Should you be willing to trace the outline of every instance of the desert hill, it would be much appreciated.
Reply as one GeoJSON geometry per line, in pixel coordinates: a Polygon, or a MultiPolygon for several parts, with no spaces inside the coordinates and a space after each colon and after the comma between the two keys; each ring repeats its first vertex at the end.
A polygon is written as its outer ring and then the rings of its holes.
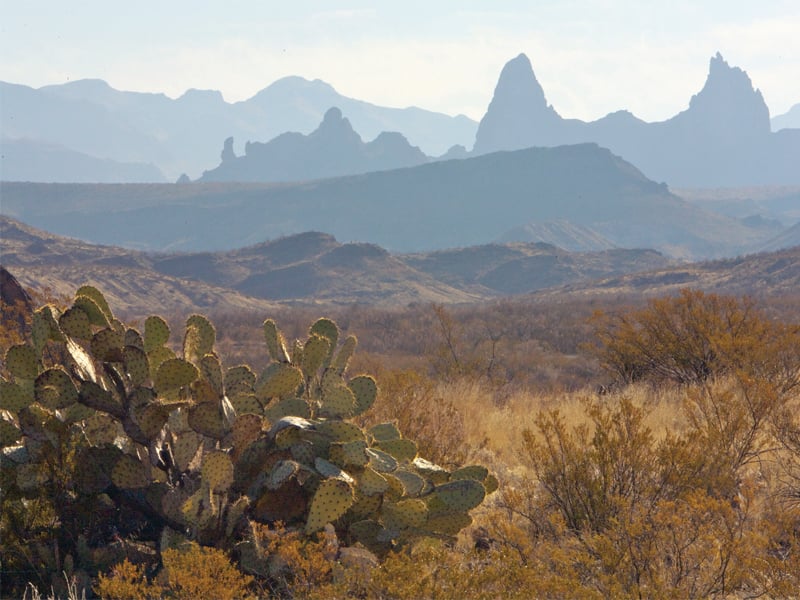
{"type": "Polygon", "coordinates": [[[623,159],[592,143],[550,148],[536,148],[488,154],[467,159],[441,161],[403,169],[290,184],[220,183],[175,185],[98,185],[1,183],[2,213],[48,231],[103,244],[116,244],[148,250],[211,251],[224,250],[306,231],[325,231],[340,240],[374,243],[393,252],[415,252],[487,244],[525,223],[563,221],[587,228],[617,248],[652,248],[674,257],[715,257],[745,253],[775,235],[734,219],[707,212],[671,194],[665,185],[656,184],[623,159]]]}

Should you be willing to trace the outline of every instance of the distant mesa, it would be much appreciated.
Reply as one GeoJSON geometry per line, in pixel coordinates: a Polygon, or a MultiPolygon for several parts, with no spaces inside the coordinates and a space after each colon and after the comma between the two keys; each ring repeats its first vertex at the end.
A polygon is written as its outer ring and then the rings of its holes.
{"type": "Polygon", "coordinates": [[[221,155],[221,164],[214,169],[204,172],[199,182],[241,181],[256,182],[283,182],[309,180],[364,173],[389,169],[415,166],[429,161],[428,157],[417,147],[411,146],[402,134],[395,132],[383,132],[366,144],[354,130],[350,122],[336,106],[326,112],[322,121],[316,130],[307,135],[295,132],[284,133],[268,142],[248,142],[245,146],[245,155],[237,157],[233,151],[233,137],[226,138],[221,155]]]}
{"type": "Polygon", "coordinates": [[[594,142],[629,160],[651,179],[668,182],[672,185],[705,187],[800,183],[800,130],[785,129],[775,135],[771,131],[769,111],[759,90],[753,88],[751,80],[743,70],[730,66],[718,52],[710,61],[708,77],[702,90],[692,97],[688,109],[663,122],[645,123],[626,111],[619,111],[593,122],[562,118],[547,102],[527,57],[522,54],[508,62],[501,72],[492,101],[478,127],[474,149],[475,154],[537,146],[547,147],[587,142],[594,142]]]}

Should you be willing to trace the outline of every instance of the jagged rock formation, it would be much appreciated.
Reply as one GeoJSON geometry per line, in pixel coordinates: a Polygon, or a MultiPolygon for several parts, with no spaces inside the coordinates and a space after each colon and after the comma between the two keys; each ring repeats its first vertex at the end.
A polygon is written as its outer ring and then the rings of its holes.
{"type": "Polygon", "coordinates": [[[427,162],[428,158],[419,148],[411,146],[403,136],[396,132],[383,132],[370,142],[365,144],[339,109],[334,107],[328,110],[318,128],[309,135],[293,132],[285,133],[265,143],[247,142],[244,156],[236,157],[233,151],[233,138],[226,138],[221,155],[222,162],[217,168],[205,172],[199,181],[234,181],[269,182],[310,180],[418,165],[427,162]]]}
{"type": "Polygon", "coordinates": [[[786,130],[773,134],[770,128],[769,111],[759,90],[755,89],[746,73],[737,67],[731,67],[719,53],[710,60],[708,77],[702,90],[692,98],[686,110],[663,122],[647,123],[624,111],[612,113],[601,119],[589,123],[574,119],[564,119],[548,104],[526,56],[520,55],[508,63],[502,71],[491,103],[478,128],[474,150],[477,154],[528,147],[595,142],[630,161],[652,179],[682,186],[727,186],[800,183],[800,130],[786,130]]]}

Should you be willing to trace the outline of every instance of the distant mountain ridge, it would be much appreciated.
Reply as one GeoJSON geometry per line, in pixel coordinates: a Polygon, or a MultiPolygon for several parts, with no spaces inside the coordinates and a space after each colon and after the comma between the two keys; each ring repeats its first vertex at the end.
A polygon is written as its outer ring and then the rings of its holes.
{"type": "Polygon", "coordinates": [[[565,221],[587,229],[618,248],[653,248],[675,258],[712,257],[740,254],[763,244],[772,233],[733,218],[707,212],[671,194],[666,186],[649,180],[630,163],[593,143],[551,148],[536,148],[488,154],[461,160],[442,160],[413,167],[305,182],[276,184],[237,183],[95,186],[2,183],[2,212],[43,229],[99,243],[121,244],[142,249],[197,251],[220,250],[310,230],[323,231],[343,240],[373,243],[395,252],[413,252],[485,244],[498,239],[523,224],[565,221]]]}
{"type": "Polygon", "coordinates": [[[383,132],[371,142],[365,143],[339,109],[334,107],[327,111],[320,126],[307,136],[296,132],[285,133],[265,143],[247,142],[244,156],[236,156],[233,150],[233,138],[227,138],[221,154],[222,163],[214,169],[205,171],[198,181],[246,181],[259,182],[282,181],[300,181],[414,166],[428,162],[428,157],[417,147],[411,146],[402,134],[395,132],[383,132]]]}
{"type": "Polygon", "coordinates": [[[547,101],[527,56],[521,54],[506,64],[501,73],[490,105],[478,128],[473,152],[477,154],[535,146],[547,147],[588,142],[594,142],[625,158],[654,180],[667,182],[671,185],[702,187],[800,183],[800,130],[788,129],[773,133],[770,126],[769,111],[760,92],[754,89],[747,73],[736,67],[730,67],[719,53],[710,60],[708,77],[702,90],[692,98],[686,110],[663,122],[647,123],[622,110],[592,122],[562,118],[547,101]]]}
{"type": "MultiPolygon", "coordinates": [[[[440,155],[456,143],[471,147],[477,123],[462,115],[454,117],[414,107],[402,108],[383,107],[341,95],[331,85],[319,80],[311,81],[295,76],[277,80],[246,101],[227,103],[219,91],[190,90],[174,100],[163,94],[118,91],[101,80],[81,80],[37,89],[0,81],[3,109],[0,113],[0,129],[5,137],[16,139],[23,138],[57,145],[94,157],[123,162],[153,163],[172,181],[185,172],[193,179],[219,163],[219,148],[224,139],[232,137],[242,142],[269,140],[286,132],[311,133],[331,107],[339,107],[347,116],[362,139],[371,140],[384,131],[397,131],[429,155],[440,155]]],[[[36,181],[56,181],[45,170],[36,181]]]]}

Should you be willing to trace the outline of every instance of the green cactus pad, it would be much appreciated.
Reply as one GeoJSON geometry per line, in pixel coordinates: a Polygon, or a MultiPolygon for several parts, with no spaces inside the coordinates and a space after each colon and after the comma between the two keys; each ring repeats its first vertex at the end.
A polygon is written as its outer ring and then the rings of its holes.
{"type": "Polygon", "coordinates": [[[72,307],[64,312],[59,319],[59,325],[64,334],[72,338],[89,340],[92,336],[92,331],[89,317],[85,311],[80,308],[72,307]]]}
{"type": "Polygon", "coordinates": [[[331,365],[333,371],[340,375],[343,375],[347,368],[350,360],[354,354],[357,344],[357,339],[355,335],[351,335],[346,338],[331,365]]]}
{"type": "Polygon", "coordinates": [[[12,446],[22,438],[22,432],[11,419],[0,414],[0,447],[5,447],[12,446]]]}
{"type": "Polygon", "coordinates": [[[187,319],[186,326],[186,334],[184,340],[184,355],[188,360],[196,361],[208,354],[212,354],[216,337],[216,332],[214,327],[208,319],[201,315],[196,314],[191,316],[187,319]]]}
{"type": "Polygon", "coordinates": [[[224,394],[222,368],[219,358],[211,354],[207,354],[200,359],[198,366],[202,375],[211,385],[216,395],[221,396],[224,394]]]}
{"type": "Polygon", "coordinates": [[[37,356],[40,356],[46,344],[51,336],[51,325],[40,309],[33,314],[31,328],[31,340],[37,356]]]}
{"type": "Polygon", "coordinates": [[[198,530],[202,530],[212,522],[216,515],[216,504],[213,498],[212,492],[208,484],[204,483],[180,508],[187,523],[198,530]]]}
{"type": "Polygon", "coordinates": [[[378,442],[401,439],[401,434],[395,423],[382,423],[374,426],[368,430],[369,435],[376,441],[378,442]]]}
{"type": "Polygon", "coordinates": [[[265,408],[263,412],[264,416],[270,423],[274,423],[285,417],[290,416],[305,418],[310,418],[310,409],[306,400],[299,398],[286,398],[272,403],[265,408]]]}
{"type": "Polygon", "coordinates": [[[350,484],[354,484],[355,482],[351,475],[333,463],[321,457],[316,457],[314,465],[315,468],[319,474],[326,478],[331,478],[340,479],[350,484]]]}
{"type": "Polygon", "coordinates": [[[444,483],[450,480],[450,474],[446,469],[423,458],[417,457],[412,462],[413,468],[424,478],[436,484],[444,483]]]}
{"type": "Polygon", "coordinates": [[[351,524],[348,530],[349,535],[353,542],[361,543],[364,547],[379,557],[384,556],[392,549],[391,536],[383,526],[375,520],[370,519],[366,519],[361,521],[357,521],[351,524]]]}
{"type": "Polygon", "coordinates": [[[365,467],[361,473],[357,476],[358,488],[359,492],[365,496],[380,495],[386,492],[389,488],[389,483],[385,477],[370,467],[365,467]]]}
{"type": "Polygon", "coordinates": [[[354,378],[349,381],[348,385],[355,397],[355,406],[352,415],[357,416],[363,414],[372,407],[377,397],[378,388],[374,378],[370,376],[363,375],[354,378]]]}
{"type": "Polygon", "coordinates": [[[164,319],[156,315],[148,317],[145,321],[144,330],[144,351],[149,354],[156,349],[165,345],[169,339],[170,335],[170,328],[164,319]]]}
{"type": "Polygon", "coordinates": [[[228,491],[233,483],[234,467],[230,457],[227,452],[219,451],[212,451],[204,454],[201,470],[201,475],[204,481],[208,482],[212,492],[220,494],[228,491]]]}
{"type": "Polygon", "coordinates": [[[377,515],[383,503],[384,498],[381,494],[369,495],[365,495],[359,490],[356,495],[356,500],[349,510],[348,517],[352,520],[359,520],[368,518],[377,515]]]}
{"type": "Polygon", "coordinates": [[[487,468],[479,465],[470,465],[458,469],[452,472],[450,478],[453,481],[465,479],[470,479],[482,482],[485,480],[489,473],[487,468]]]}
{"type": "Polygon", "coordinates": [[[136,423],[145,437],[149,440],[154,440],[166,423],[168,419],[171,407],[155,403],[151,403],[141,406],[133,411],[133,416],[136,423]]]}
{"type": "Polygon", "coordinates": [[[92,300],[97,307],[102,311],[105,317],[109,320],[113,318],[112,312],[103,294],[96,288],[90,285],[82,285],[76,292],[76,297],[85,296],[92,300]]]}
{"type": "Polygon", "coordinates": [[[489,474],[483,482],[486,491],[486,495],[494,493],[499,487],[499,482],[497,478],[493,475],[489,474]]]}
{"type": "Polygon", "coordinates": [[[29,385],[24,386],[19,384],[6,381],[0,382],[0,409],[7,410],[15,413],[31,404],[34,400],[33,388],[29,385]]]}
{"type": "Polygon", "coordinates": [[[146,468],[138,459],[128,454],[123,454],[115,463],[111,472],[111,479],[114,485],[122,489],[134,489],[145,488],[149,483],[146,468]]]}
{"type": "Polygon", "coordinates": [[[179,471],[184,472],[188,470],[191,464],[197,455],[203,440],[200,434],[193,431],[186,431],[178,434],[172,433],[171,449],[174,462],[179,471]]]}
{"type": "Polygon", "coordinates": [[[274,363],[267,368],[262,374],[257,383],[256,390],[256,395],[262,403],[266,404],[271,398],[285,398],[295,396],[298,389],[303,381],[303,376],[301,371],[297,368],[291,365],[283,363],[274,363]]]}
{"type": "Polygon", "coordinates": [[[50,305],[46,305],[34,312],[34,322],[40,320],[48,324],[49,330],[49,339],[56,341],[62,342],[65,340],[64,336],[59,327],[57,318],[61,315],[57,308],[50,305]]]}
{"type": "Polygon", "coordinates": [[[301,367],[304,376],[309,379],[313,377],[329,355],[331,342],[326,338],[319,335],[312,335],[304,345],[301,367]]]}
{"type": "Polygon", "coordinates": [[[364,434],[360,427],[351,422],[332,419],[319,421],[316,426],[317,431],[332,441],[339,442],[345,442],[363,441],[366,439],[364,434]]]}
{"type": "Polygon", "coordinates": [[[269,355],[273,361],[281,363],[289,363],[290,361],[283,338],[275,323],[272,319],[266,319],[263,324],[263,330],[269,355]]]}
{"type": "Polygon", "coordinates": [[[125,411],[120,403],[111,392],[104,389],[92,381],[82,381],[79,393],[79,401],[85,405],[96,410],[99,410],[121,418],[125,416],[125,411]]]}
{"type": "Polygon", "coordinates": [[[154,384],[155,388],[159,394],[189,385],[198,377],[198,371],[196,367],[188,361],[174,357],[161,363],[154,379],[154,384]]]}
{"type": "Polygon", "coordinates": [[[36,378],[34,386],[34,393],[36,401],[44,407],[54,410],[65,408],[73,404],[78,401],[78,392],[72,380],[66,372],[61,368],[53,368],[43,372],[36,378]]]}
{"type": "Polygon", "coordinates": [[[132,328],[128,328],[125,332],[124,337],[124,346],[132,346],[144,351],[144,343],[143,339],[141,335],[137,330],[132,328]]]}
{"type": "Polygon", "coordinates": [[[414,499],[406,499],[393,503],[384,503],[381,512],[382,517],[385,527],[389,529],[421,528],[426,522],[428,515],[428,509],[426,504],[422,500],[414,499]]]}
{"type": "Polygon", "coordinates": [[[226,395],[231,398],[239,394],[253,394],[256,376],[248,366],[244,365],[233,367],[227,369],[224,378],[224,384],[226,395]]]}
{"type": "Polygon", "coordinates": [[[249,413],[242,414],[236,418],[232,426],[232,443],[234,448],[240,451],[260,437],[264,423],[263,418],[256,414],[249,413]]]}
{"type": "Polygon", "coordinates": [[[391,439],[378,442],[378,448],[391,455],[400,462],[411,462],[416,458],[418,450],[416,443],[408,439],[391,439]]]}
{"type": "Polygon", "coordinates": [[[294,460],[307,466],[313,466],[316,456],[313,444],[307,440],[302,440],[297,443],[293,444],[290,448],[291,455],[294,460]]]}
{"type": "Polygon", "coordinates": [[[91,350],[95,359],[106,362],[123,362],[122,348],[124,343],[124,334],[114,330],[107,328],[99,331],[92,336],[91,343],[91,350]]]}
{"type": "Polygon", "coordinates": [[[229,398],[230,401],[237,415],[251,414],[260,415],[263,411],[262,406],[254,394],[240,393],[229,398]]]}
{"type": "Polygon", "coordinates": [[[274,465],[269,475],[267,482],[267,488],[271,490],[276,490],[283,486],[284,483],[297,474],[301,467],[299,463],[292,460],[281,460],[274,465]]]}
{"type": "Polygon", "coordinates": [[[482,483],[471,479],[463,479],[436,486],[435,490],[432,495],[439,499],[453,512],[465,512],[479,505],[484,499],[486,492],[482,483]]]}
{"type": "Polygon", "coordinates": [[[347,387],[343,385],[336,385],[323,390],[323,395],[320,410],[320,415],[328,417],[343,417],[353,414],[355,407],[355,397],[352,391],[347,387]]]}
{"type": "Polygon", "coordinates": [[[331,360],[339,338],[339,331],[338,327],[334,321],[324,317],[317,320],[311,327],[309,331],[311,336],[317,335],[326,339],[329,341],[327,353],[323,360],[322,366],[326,368],[331,364],[331,360]]]}
{"type": "Polygon", "coordinates": [[[133,386],[141,386],[150,376],[150,364],[146,353],[140,347],[133,345],[126,345],[123,349],[122,354],[124,370],[133,386]]]}
{"type": "Polygon", "coordinates": [[[191,496],[191,490],[181,487],[173,487],[166,492],[162,498],[161,503],[161,509],[164,515],[173,521],[179,523],[187,523],[182,509],[183,506],[191,496]]]}
{"type": "Polygon", "coordinates": [[[336,442],[331,444],[329,450],[329,459],[336,464],[342,467],[355,466],[366,466],[369,462],[370,458],[366,452],[367,445],[365,441],[361,440],[350,442],[336,442]]]}
{"type": "Polygon", "coordinates": [[[103,311],[93,299],[84,295],[78,295],[73,302],[73,307],[82,310],[87,316],[91,325],[102,327],[109,327],[111,317],[105,313],[103,311]]]}
{"type": "Polygon", "coordinates": [[[191,428],[198,433],[216,439],[220,439],[224,438],[227,432],[219,403],[211,402],[203,402],[189,408],[188,421],[191,428]]]}
{"type": "Polygon", "coordinates": [[[10,347],[7,351],[5,357],[5,365],[8,370],[16,379],[31,380],[35,379],[38,375],[39,369],[39,365],[36,351],[33,347],[25,344],[18,344],[10,347]]]}
{"type": "Polygon", "coordinates": [[[104,413],[96,413],[86,420],[83,426],[84,435],[92,446],[98,446],[111,445],[119,437],[124,435],[124,431],[119,421],[104,413]]]}
{"type": "Polygon", "coordinates": [[[465,528],[471,525],[473,521],[471,516],[465,512],[443,512],[445,513],[430,514],[424,526],[426,530],[436,533],[452,536],[456,535],[465,528]]]}
{"type": "Polygon", "coordinates": [[[369,466],[379,473],[391,473],[397,469],[398,463],[396,459],[390,455],[382,451],[375,448],[367,448],[366,452],[370,458],[369,466]]]}
{"type": "Polygon", "coordinates": [[[399,468],[393,472],[393,475],[400,480],[405,491],[405,495],[411,497],[418,497],[425,487],[425,480],[416,473],[400,468],[399,468]]]}
{"type": "Polygon", "coordinates": [[[164,346],[160,346],[147,353],[148,361],[150,365],[150,376],[153,380],[161,364],[176,357],[174,352],[169,348],[164,346]]]}
{"type": "Polygon", "coordinates": [[[327,524],[335,521],[346,512],[354,502],[354,496],[353,489],[347,481],[337,478],[331,478],[321,482],[311,503],[305,528],[305,532],[309,534],[319,531],[327,524]]]}

